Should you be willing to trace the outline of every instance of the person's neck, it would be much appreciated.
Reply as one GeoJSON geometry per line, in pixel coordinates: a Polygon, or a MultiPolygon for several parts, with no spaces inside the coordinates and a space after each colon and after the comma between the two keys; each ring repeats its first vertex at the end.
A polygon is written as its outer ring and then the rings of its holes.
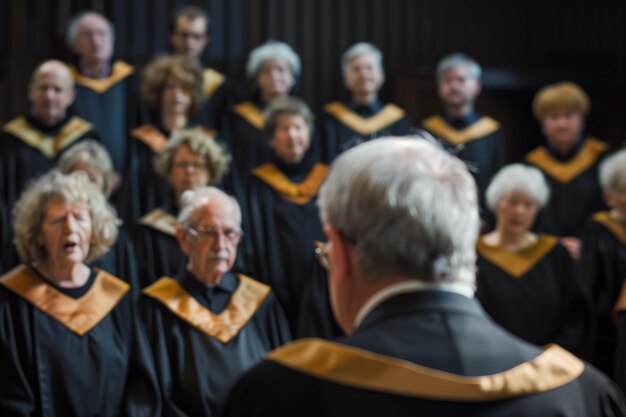
{"type": "Polygon", "coordinates": [[[90,61],[85,60],[81,60],[81,69],[85,72],[92,74],[103,74],[106,68],[109,64],[107,60],[102,61],[98,60],[90,61]]]}
{"type": "Polygon", "coordinates": [[[260,95],[261,101],[266,104],[268,104],[278,97],[282,97],[287,95],[274,92],[261,92],[260,95]]]}
{"type": "Polygon", "coordinates": [[[555,142],[557,141],[552,142],[548,141],[549,144],[552,149],[559,154],[564,157],[567,157],[578,144],[578,141],[573,142],[569,143],[561,142],[555,142]]]}
{"type": "Polygon", "coordinates": [[[196,269],[190,264],[188,264],[187,269],[188,271],[198,282],[207,287],[213,287],[219,285],[223,274],[219,274],[207,275],[196,269]]]}
{"type": "Polygon", "coordinates": [[[485,236],[484,241],[491,246],[496,246],[511,252],[516,252],[525,249],[537,240],[537,236],[531,232],[527,231],[521,232],[512,232],[498,225],[495,230],[485,236]]]}
{"type": "Polygon", "coordinates": [[[33,109],[31,112],[33,119],[47,127],[53,127],[60,123],[60,122],[66,118],[66,112],[61,113],[63,114],[53,116],[41,113],[33,109]]]}
{"type": "Polygon", "coordinates": [[[610,217],[619,223],[624,227],[626,227],[626,217],[621,214],[617,209],[611,209],[609,213],[610,217]]]}
{"type": "Polygon", "coordinates": [[[182,113],[177,113],[164,111],[162,114],[161,121],[162,125],[168,132],[173,133],[177,132],[183,129],[187,126],[187,116],[182,113]]]}
{"type": "Polygon", "coordinates": [[[364,92],[360,93],[353,93],[352,96],[352,101],[359,106],[368,106],[375,102],[376,101],[378,97],[376,92],[364,92]]]}
{"type": "Polygon", "coordinates": [[[60,287],[65,288],[77,288],[81,287],[87,283],[89,277],[90,271],[89,267],[82,263],[58,263],[52,260],[35,264],[36,269],[45,277],[60,287]]]}
{"type": "Polygon", "coordinates": [[[463,119],[469,115],[474,111],[473,104],[471,103],[467,103],[462,105],[446,106],[446,113],[451,117],[455,119],[463,119]]]}

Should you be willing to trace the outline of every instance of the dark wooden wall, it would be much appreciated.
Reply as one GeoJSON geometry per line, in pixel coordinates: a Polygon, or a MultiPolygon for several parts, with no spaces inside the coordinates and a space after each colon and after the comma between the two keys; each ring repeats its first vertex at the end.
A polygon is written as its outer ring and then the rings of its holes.
{"type": "Polygon", "coordinates": [[[626,2],[617,0],[264,0],[208,0],[194,1],[172,0],[2,0],[0,4],[0,122],[26,110],[25,90],[29,74],[38,62],[49,57],[69,58],[62,37],[68,17],[87,7],[107,14],[117,28],[116,51],[119,57],[141,66],[156,53],[167,49],[167,24],[170,13],[181,4],[194,3],[205,7],[212,13],[213,37],[205,59],[231,75],[246,89],[243,68],[247,51],[267,38],[287,41],[301,54],[304,70],[296,91],[318,111],[325,102],[344,96],[339,65],[341,53],[354,42],[365,40],[378,45],[384,52],[387,77],[383,97],[404,106],[415,121],[439,110],[433,75],[435,65],[442,56],[453,51],[463,51],[475,57],[484,67],[483,92],[478,103],[479,111],[492,115],[502,122],[510,142],[511,155],[515,157],[540,142],[539,130],[529,111],[534,92],[543,85],[565,79],[579,83],[591,96],[592,108],[588,121],[588,131],[615,144],[622,142],[626,136],[626,28],[626,2]]]}

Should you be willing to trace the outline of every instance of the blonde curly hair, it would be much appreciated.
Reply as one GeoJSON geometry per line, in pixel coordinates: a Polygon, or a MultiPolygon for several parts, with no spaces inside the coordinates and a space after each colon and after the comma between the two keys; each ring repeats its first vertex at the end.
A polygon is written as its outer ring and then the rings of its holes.
{"type": "Polygon", "coordinates": [[[85,262],[89,262],[105,254],[116,241],[118,234],[118,227],[121,223],[114,210],[109,204],[101,191],[94,187],[85,173],[80,170],[66,175],[57,170],[53,170],[31,183],[18,199],[13,209],[13,221],[14,243],[19,256],[26,263],[41,262],[46,260],[47,256],[46,248],[36,243],[48,208],[51,203],[59,200],[72,204],[81,204],[88,207],[92,223],[92,241],[85,262]]]}

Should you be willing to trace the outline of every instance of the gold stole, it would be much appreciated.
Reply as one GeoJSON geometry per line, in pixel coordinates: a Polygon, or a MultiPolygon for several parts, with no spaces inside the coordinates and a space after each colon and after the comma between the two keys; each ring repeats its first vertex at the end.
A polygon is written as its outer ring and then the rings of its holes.
{"type": "Polygon", "coordinates": [[[304,205],[317,195],[319,188],[326,177],[328,172],[328,167],[324,164],[316,163],[313,168],[304,180],[298,184],[294,183],[272,163],[267,163],[251,170],[252,174],[267,184],[287,200],[297,204],[304,205]]]}

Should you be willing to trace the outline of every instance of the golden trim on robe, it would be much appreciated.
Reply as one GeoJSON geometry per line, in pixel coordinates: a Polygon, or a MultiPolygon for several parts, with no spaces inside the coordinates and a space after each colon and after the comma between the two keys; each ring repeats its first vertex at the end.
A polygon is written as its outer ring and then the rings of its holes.
{"type": "Polygon", "coordinates": [[[218,340],[225,344],[235,337],[254,315],[270,292],[270,287],[238,273],[239,282],[238,286],[225,309],[219,315],[213,313],[197,301],[183,289],[178,281],[169,277],[163,277],[142,292],[159,301],[177,316],[205,334],[218,340]]]}
{"type": "Polygon", "coordinates": [[[422,123],[423,127],[434,135],[446,141],[450,144],[455,146],[473,141],[488,135],[496,131],[500,128],[500,124],[495,120],[485,115],[470,125],[460,130],[457,130],[450,126],[442,117],[436,115],[426,119],[422,123]]]}
{"type": "Polygon", "coordinates": [[[330,382],[360,389],[397,395],[435,400],[480,402],[500,400],[549,391],[571,382],[581,375],[585,368],[585,364],[573,355],[556,345],[550,345],[536,358],[505,371],[496,374],[473,377],[465,377],[421,366],[407,361],[320,339],[304,339],[284,346],[269,353],[265,358],[292,369],[330,382]]]}
{"type": "Polygon", "coordinates": [[[526,160],[532,164],[539,168],[551,177],[563,184],[569,183],[579,175],[591,167],[603,154],[608,148],[607,144],[594,138],[587,138],[579,151],[568,162],[561,162],[554,158],[544,146],[539,147],[530,152],[526,156],[526,160]]]}
{"type": "Polygon", "coordinates": [[[102,270],[95,269],[97,274],[91,287],[83,296],[77,299],[67,296],[44,281],[31,267],[20,265],[10,271],[0,278],[0,284],[30,303],[39,310],[51,317],[81,337],[103,320],[113,309],[128,291],[130,287],[127,283],[112,275],[102,270]]]}
{"type": "Polygon", "coordinates": [[[203,89],[205,98],[211,97],[216,90],[223,84],[225,80],[225,76],[219,72],[211,68],[207,68],[203,70],[203,89]]]}
{"type": "Polygon", "coordinates": [[[623,281],[624,283],[621,290],[614,307],[613,309],[613,313],[615,316],[621,312],[626,310],[626,277],[624,277],[623,281]]]}
{"type": "Polygon", "coordinates": [[[532,245],[517,252],[512,252],[502,248],[486,245],[480,237],[477,243],[477,252],[489,261],[510,275],[516,278],[520,278],[546,256],[558,242],[558,238],[550,235],[540,234],[537,241],[532,245]]]}
{"type": "Polygon", "coordinates": [[[176,229],[178,225],[177,219],[169,213],[159,208],[157,208],[152,210],[143,216],[139,219],[139,223],[146,226],[150,227],[158,231],[176,238],[176,229]]]}
{"type": "Polygon", "coordinates": [[[607,229],[626,247],[626,228],[618,221],[612,217],[608,211],[601,211],[596,213],[592,216],[592,220],[593,220],[603,225],[607,229]]]}
{"type": "Polygon", "coordinates": [[[160,154],[163,149],[167,143],[168,139],[159,129],[154,126],[149,124],[145,124],[131,130],[131,136],[141,141],[147,146],[156,154],[160,154]]]}
{"type": "Polygon", "coordinates": [[[248,122],[252,126],[259,130],[263,130],[265,124],[263,114],[256,105],[251,102],[247,101],[238,104],[233,107],[233,111],[238,114],[248,122]]]}
{"type": "Polygon", "coordinates": [[[405,111],[399,107],[391,103],[387,104],[379,111],[375,114],[367,118],[364,118],[351,110],[342,103],[337,101],[328,104],[324,106],[324,110],[345,125],[362,136],[366,136],[379,131],[405,117],[405,111]]]}
{"type": "Polygon", "coordinates": [[[123,79],[133,74],[134,70],[133,66],[130,65],[123,61],[119,60],[113,64],[111,74],[105,79],[94,79],[89,77],[83,76],[75,66],[70,66],[70,72],[76,84],[89,88],[98,93],[103,93],[123,79]]]}
{"type": "Polygon", "coordinates": [[[281,171],[273,163],[267,163],[251,170],[252,174],[267,184],[285,199],[294,203],[302,205],[307,203],[316,196],[320,187],[328,173],[328,166],[321,163],[316,163],[305,179],[299,183],[294,183],[281,171]]]}
{"type": "Polygon", "coordinates": [[[42,154],[50,159],[54,159],[65,149],[81,138],[86,133],[93,129],[93,125],[80,117],[74,116],[62,127],[56,136],[48,136],[30,125],[25,117],[20,116],[7,123],[3,126],[3,130],[11,134],[33,148],[37,149],[42,154]]]}

